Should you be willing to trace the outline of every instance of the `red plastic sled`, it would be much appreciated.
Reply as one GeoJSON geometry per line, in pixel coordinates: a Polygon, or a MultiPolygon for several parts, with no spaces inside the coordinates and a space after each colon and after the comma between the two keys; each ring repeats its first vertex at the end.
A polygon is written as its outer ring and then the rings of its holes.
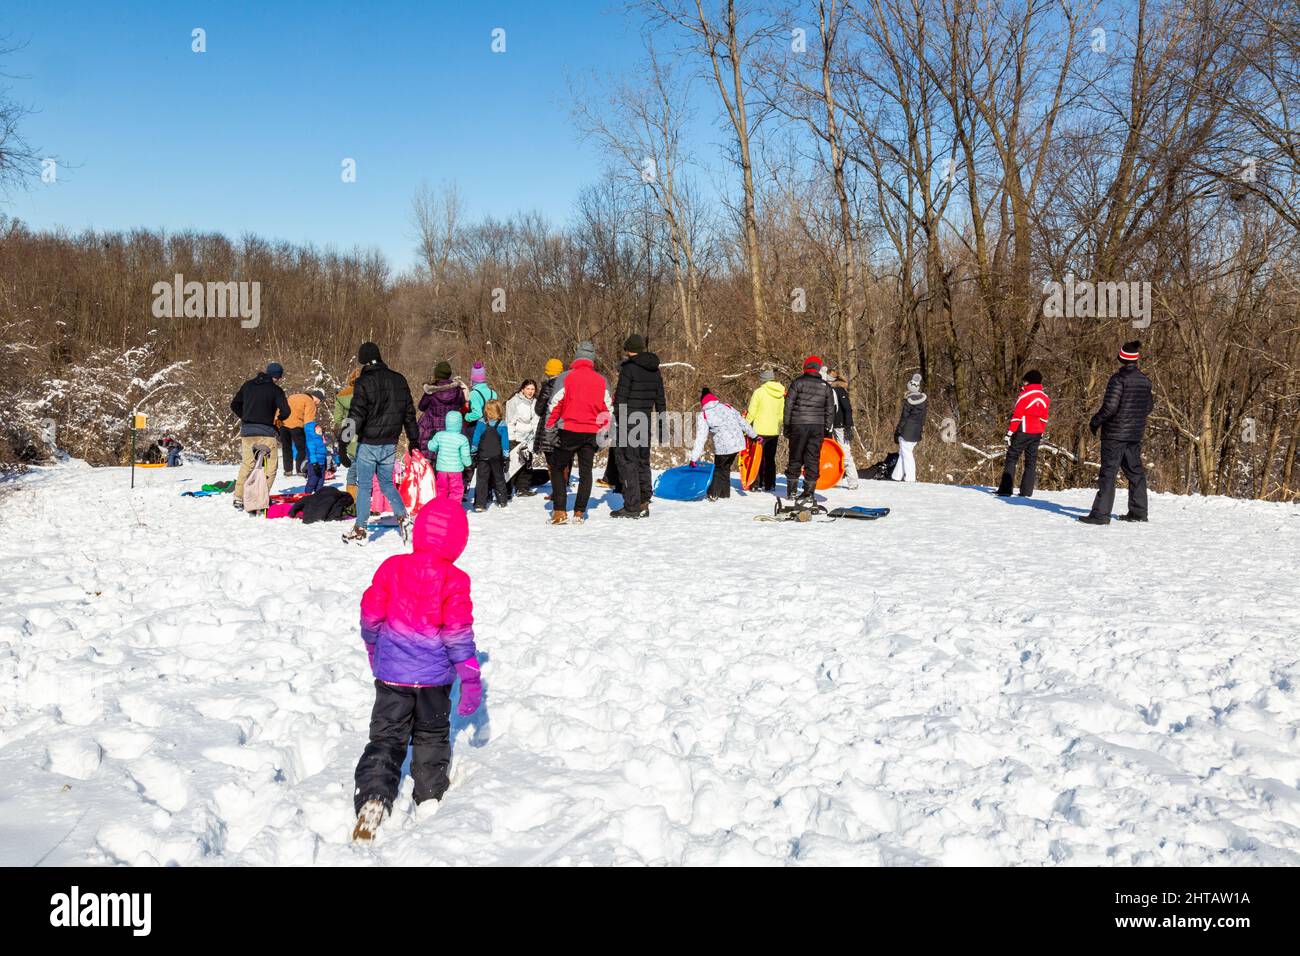
{"type": "Polygon", "coordinates": [[[738,463],[742,489],[748,491],[759,475],[763,452],[763,446],[752,439],[747,438],[745,447],[738,457],[738,463]]]}
{"type": "Polygon", "coordinates": [[[832,488],[844,477],[844,452],[842,446],[832,438],[824,438],[821,448],[819,466],[819,475],[816,487],[819,491],[832,488]]]}

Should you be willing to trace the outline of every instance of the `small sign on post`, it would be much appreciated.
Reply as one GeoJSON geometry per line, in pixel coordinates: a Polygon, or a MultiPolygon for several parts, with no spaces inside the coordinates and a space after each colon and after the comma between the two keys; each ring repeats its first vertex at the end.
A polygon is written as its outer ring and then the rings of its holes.
{"type": "Polygon", "coordinates": [[[147,417],[143,414],[136,413],[132,415],[131,428],[131,488],[134,489],[134,476],[136,453],[136,438],[137,432],[145,429],[147,424],[147,417]]]}

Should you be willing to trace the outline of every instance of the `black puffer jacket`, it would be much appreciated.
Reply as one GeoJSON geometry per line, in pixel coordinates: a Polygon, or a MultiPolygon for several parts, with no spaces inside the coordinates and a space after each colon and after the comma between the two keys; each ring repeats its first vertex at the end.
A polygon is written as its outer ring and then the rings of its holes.
{"type": "Polygon", "coordinates": [[[351,495],[344,491],[328,486],[315,493],[295,502],[290,509],[290,516],[301,514],[304,524],[330,520],[340,520],[355,515],[354,502],[351,495]]]}
{"type": "Polygon", "coordinates": [[[1152,386],[1148,377],[1132,364],[1127,364],[1109,378],[1101,407],[1091,420],[1090,426],[1094,431],[1100,427],[1102,440],[1119,441],[1142,441],[1147,419],[1153,408],[1152,386]]]}
{"type": "Polygon", "coordinates": [[[419,435],[415,410],[406,378],[389,368],[381,361],[365,366],[355,385],[348,417],[354,424],[356,436],[360,444],[381,445],[396,444],[404,430],[411,448],[418,448],[419,435]]]}
{"type": "Polygon", "coordinates": [[[919,442],[921,438],[928,405],[928,400],[925,393],[919,392],[906,396],[895,433],[895,441],[903,440],[911,442],[919,442]]]}
{"type": "Polygon", "coordinates": [[[549,429],[545,428],[545,423],[549,410],[550,399],[557,387],[557,383],[568,372],[564,372],[557,376],[546,379],[539,387],[534,407],[536,412],[540,419],[534,440],[534,450],[543,454],[548,454],[555,450],[559,431],[558,427],[549,429]]]}
{"type": "Polygon", "coordinates": [[[835,429],[844,429],[847,433],[853,426],[853,416],[850,399],[846,389],[839,387],[833,387],[836,403],[836,408],[834,420],[835,429]]]}
{"type": "Polygon", "coordinates": [[[273,437],[277,435],[275,424],[277,413],[282,420],[290,418],[291,412],[285,392],[267,373],[263,372],[243,384],[231,401],[230,408],[241,420],[241,436],[246,437],[264,436],[273,437]]]}
{"type": "Polygon", "coordinates": [[[805,373],[794,380],[787,391],[784,408],[783,427],[787,431],[792,426],[820,426],[828,433],[832,432],[835,424],[835,400],[832,387],[816,373],[805,373]]]}
{"type": "Polygon", "coordinates": [[[667,410],[663,381],[659,369],[660,361],[656,353],[642,352],[625,359],[621,364],[619,378],[614,397],[614,417],[619,431],[625,436],[643,432],[647,444],[651,440],[652,424],[658,421],[657,416],[644,424],[637,424],[636,420],[667,410]]]}

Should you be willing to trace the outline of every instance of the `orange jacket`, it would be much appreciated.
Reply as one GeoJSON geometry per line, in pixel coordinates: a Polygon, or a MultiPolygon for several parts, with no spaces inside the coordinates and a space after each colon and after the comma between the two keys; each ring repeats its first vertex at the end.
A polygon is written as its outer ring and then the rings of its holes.
{"type": "Polygon", "coordinates": [[[284,427],[293,428],[305,427],[306,423],[317,421],[317,408],[315,402],[308,394],[300,393],[288,396],[288,401],[291,413],[289,417],[283,421],[284,427]]]}

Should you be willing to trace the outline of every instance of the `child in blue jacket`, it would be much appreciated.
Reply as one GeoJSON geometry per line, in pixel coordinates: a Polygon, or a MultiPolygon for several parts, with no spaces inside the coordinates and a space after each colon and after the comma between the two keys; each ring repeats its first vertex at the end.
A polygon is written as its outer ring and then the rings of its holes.
{"type": "Polygon", "coordinates": [[[322,426],[314,421],[306,424],[305,432],[308,462],[306,474],[307,477],[305,491],[310,494],[319,490],[323,486],[326,468],[327,452],[322,426]]]}
{"type": "Polygon", "coordinates": [[[485,403],[482,417],[474,429],[470,444],[476,463],[476,474],[474,512],[485,512],[490,492],[495,495],[498,506],[505,507],[508,501],[505,473],[505,461],[509,445],[508,430],[505,424],[505,410],[502,402],[495,398],[485,403]]]}

